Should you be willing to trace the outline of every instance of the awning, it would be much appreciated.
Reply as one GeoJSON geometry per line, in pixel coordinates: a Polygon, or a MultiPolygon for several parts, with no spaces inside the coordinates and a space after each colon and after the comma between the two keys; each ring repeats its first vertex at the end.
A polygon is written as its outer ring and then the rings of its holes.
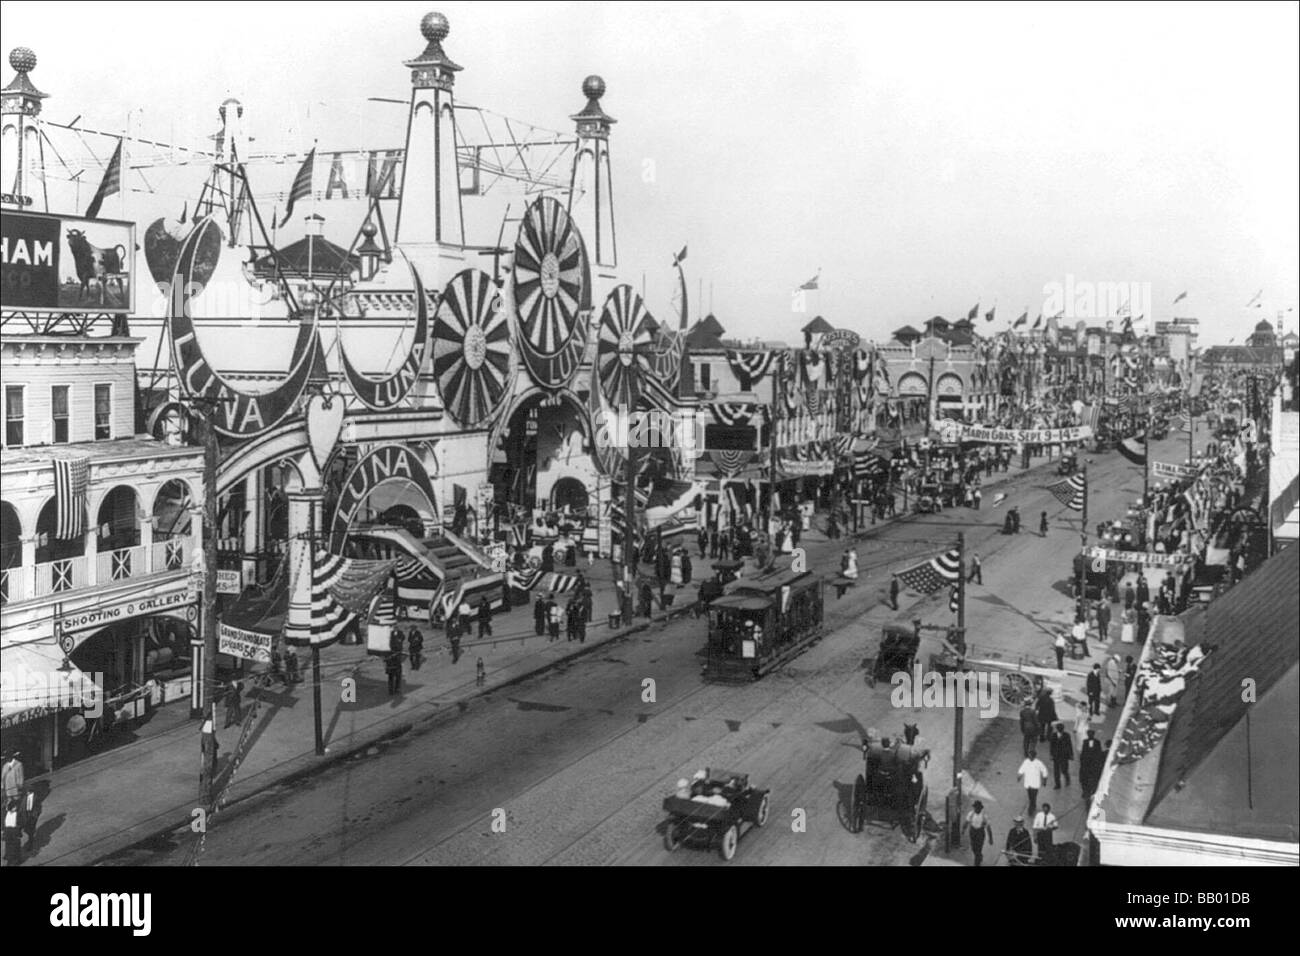
{"type": "Polygon", "coordinates": [[[64,670],[64,655],[51,639],[22,644],[10,644],[0,649],[0,728],[9,727],[18,723],[69,709],[95,706],[99,700],[99,690],[85,674],[69,662],[64,670]]]}

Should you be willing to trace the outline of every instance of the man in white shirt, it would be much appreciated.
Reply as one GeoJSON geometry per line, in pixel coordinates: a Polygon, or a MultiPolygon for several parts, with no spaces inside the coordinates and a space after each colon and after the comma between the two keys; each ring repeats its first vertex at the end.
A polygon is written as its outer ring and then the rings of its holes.
{"type": "Polygon", "coordinates": [[[1031,749],[1018,770],[1018,776],[1027,792],[1029,804],[1029,813],[1032,817],[1037,811],[1037,796],[1047,777],[1048,769],[1037,757],[1036,750],[1031,749]]]}
{"type": "Polygon", "coordinates": [[[1035,814],[1033,822],[1033,830],[1039,863],[1050,863],[1053,850],[1053,841],[1054,831],[1058,828],[1059,824],[1057,817],[1052,813],[1050,804],[1045,802],[1041,810],[1035,814]]]}

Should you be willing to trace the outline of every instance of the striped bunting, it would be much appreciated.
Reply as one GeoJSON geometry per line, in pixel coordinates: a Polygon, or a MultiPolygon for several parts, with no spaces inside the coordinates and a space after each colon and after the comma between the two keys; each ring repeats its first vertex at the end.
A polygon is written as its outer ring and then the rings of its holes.
{"type": "Polygon", "coordinates": [[[960,568],[959,555],[957,549],[952,549],[897,574],[903,585],[922,594],[931,594],[938,590],[946,583],[956,582],[960,568]]]}
{"type": "Polygon", "coordinates": [[[760,407],[757,403],[745,402],[719,402],[708,405],[709,409],[715,422],[722,425],[731,427],[747,425],[758,412],[760,407]]]}
{"type": "Polygon", "coordinates": [[[880,456],[869,451],[854,452],[854,460],[853,471],[855,477],[864,477],[886,473],[888,469],[888,463],[880,456]]]}
{"type": "Polygon", "coordinates": [[[87,492],[89,473],[89,457],[53,459],[55,474],[56,522],[56,537],[60,540],[70,540],[82,535],[85,529],[85,514],[87,506],[87,492]]]}
{"type": "Polygon", "coordinates": [[[384,588],[395,566],[395,562],[350,559],[326,552],[317,552],[312,572],[311,601],[313,623],[310,643],[321,646],[335,642],[362,611],[368,608],[374,596],[384,588]]]}
{"type": "Polygon", "coordinates": [[[871,353],[865,349],[856,349],[853,354],[853,368],[855,380],[862,383],[869,375],[873,367],[873,361],[871,353]]]}
{"type": "Polygon", "coordinates": [[[733,370],[739,378],[749,380],[751,388],[755,387],[769,372],[776,355],[775,351],[769,350],[754,352],[741,352],[727,349],[727,359],[733,370]]]}
{"type": "Polygon", "coordinates": [[[1145,466],[1147,459],[1144,434],[1127,438],[1119,443],[1118,452],[1135,465],[1145,466]]]}
{"type": "Polygon", "coordinates": [[[959,586],[955,583],[950,586],[949,608],[952,613],[957,614],[959,611],[959,586]]]}
{"type": "Polygon", "coordinates": [[[1083,512],[1086,492],[1086,476],[1082,473],[1077,473],[1067,478],[1046,487],[1057,500],[1071,510],[1078,512],[1083,512]]]}
{"type": "Polygon", "coordinates": [[[544,575],[540,568],[526,568],[522,570],[512,570],[507,573],[507,582],[510,587],[528,591],[533,590],[544,575]]]}
{"type": "Polygon", "coordinates": [[[723,478],[732,478],[739,474],[755,457],[756,453],[751,451],[737,450],[710,450],[707,454],[723,478]]]}
{"type": "Polygon", "coordinates": [[[1179,412],[1177,420],[1177,429],[1181,431],[1188,432],[1192,431],[1192,420],[1188,411],[1185,409],[1179,412]]]}

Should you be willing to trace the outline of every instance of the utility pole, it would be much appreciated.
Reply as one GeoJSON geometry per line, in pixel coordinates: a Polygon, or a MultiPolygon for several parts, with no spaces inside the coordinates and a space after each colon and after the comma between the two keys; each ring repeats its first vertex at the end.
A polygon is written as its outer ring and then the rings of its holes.
{"type": "MultiPolygon", "coordinates": [[[[957,627],[962,654],[958,661],[959,671],[964,665],[964,656],[968,647],[965,628],[965,532],[958,532],[957,546],[958,558],[957,599],[957,627]]],[[[961,821],[961,767],[962,763],[964,707],[959,703],[954,709],[953,787],[956,793],[957,809],[957,820],[961,821]]]]}
{"type": "Polygon", "coordinates": [[[1088,535],[1088,480],[1086,461],[1081,472],[1084,480],[1083,494],[1083,503],[1081,515],[1081,548],[1078,567],[1077,582],[1078,596],[1080,600],[1086,600],[1086,569],[1087,559],[1086,554],[1088,535]]]}
{"type": "MultiPolygon", "coordinates": [[[[316,616],[313,609],[309,631],[312,654],[314,725],[315,754],[322,757],[325,753],[323,733],[322,713],[320,658],[320,645],[317,639],[317,631],[316,616]]],[[[314,582],[314,571],[317,529],[316,518],[316,504],[313,500],[309,509],[308,576],[314,582]]]]}
{"type": "Polygon", "coordinates": [[[194,398],[190,400],[189,414],[191,422],[197,426],[204,453],[204,494],[202,526],[203,545],[202,558],[203,576],[200,608],[201,658],[192,663],[192,679],[199,685],[191,696],[193,717],[204,717],[211,711],[214,704],[215,674],[215,659],[217,652],[216,586],[217,552],[217,476],[219,452],[217,434],[210,420],[215,400],[194,398]]]}

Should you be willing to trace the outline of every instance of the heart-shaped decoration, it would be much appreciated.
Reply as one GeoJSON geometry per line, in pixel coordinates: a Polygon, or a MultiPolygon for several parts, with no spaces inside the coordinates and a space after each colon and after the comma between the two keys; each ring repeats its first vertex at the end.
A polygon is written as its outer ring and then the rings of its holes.
{"type": "Polygon", "coordinates": [[[311,397],[307,404],[306,421],[310,450],[318,469],[323,472],[330,454],[340,435],[345,413],[345,404],[342,396],[317,394],[311,397]]]}
{"type": "MultiPolygon", "coordinates": [[[[144,244],[145,258],[152,277],[165,293],[173,279],[181,246],[195,225],[187,225],[177,220],[161,218],[154,221],[145,231],[144,244]]],[[[219,227],[213,221],[204,231],[196,254],[191,281],[202,287],[206,286],[212,275],[220,258],[224,240],[219,227]]]]}

